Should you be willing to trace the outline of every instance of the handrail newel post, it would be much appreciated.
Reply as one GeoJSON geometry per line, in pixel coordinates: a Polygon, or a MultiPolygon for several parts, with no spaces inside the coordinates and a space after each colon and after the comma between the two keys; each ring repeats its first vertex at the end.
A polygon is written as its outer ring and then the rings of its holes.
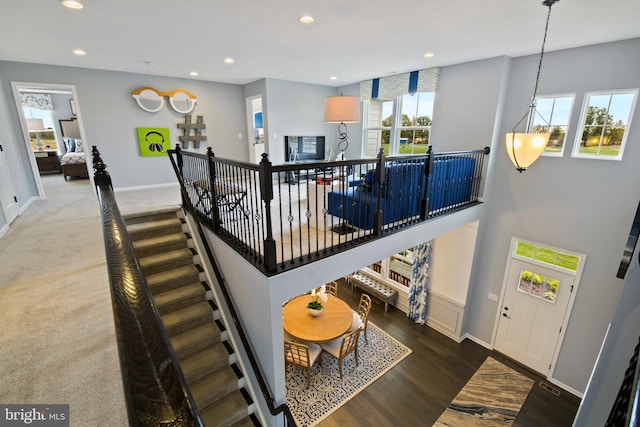
{"type": "MultiPolygon", "coordinates": [[[[213,153],[211,146],[208,146],[206,152],[207,164],[209,175],[209,184],[211,191],[212,197],[212,201],[217,201],[216,178],[217,180],[216,170],[216,166],[214,160],[215,155],[213,153]]],[[[218,231],[221,227],[221,220],[219,211],[219,207],[217,202],[212,202],[212,210],[214,229],[218,231]]]]}
{"type": "Polygon", "coordinates": [[[95,186],[100,186],[102,185],[110,187],[112,190],[112,183],[110,175],[108,171],[106,170],[107,166],[103,161],[99,152],[96,146],[92,146],[92,162],[94,171],[94,182],[95,186]]]}
{"type": "Polygon", "coordinates": [[[272,166],[267,153],[263,153],[259,168],[259,173],[261,196],[263,202],[265,206],[265,216],[266,236],[263,243],[264,251],[264,262],[265,268],[269,271],[276,271],[277,267],[276,254],[276,243],[273,237],[273,232],[271,214],[271,202],[273,198],[272,171],[272,166]]]}
{"type": "MultiPolygon", "coordinates": [[[[176,144],[175,153],[176,151],[176,160],[179,172],[180,172],[180,176],[184,177],[183,172],[183,162],[184,162],[182,154],[182,150],[180,144],[176,144]]],[[[185,196],[181,191],[181,198],[183,209],[187,210],[187,203],[185,197],[185,196]]]]}
{"type": "Polygon", "coordinates": [[[427,156],[425,160],[424,169],[423,171],[425,176],[424,179],[424,184],[425,182],[420,208],[420,219],[423,220],[427,219],[428,215],[429,207],[428,188],[429,190],[429,177],[433,168],[433,159],[432,146],[429,146],[427,150],[427,156]]]}
{"type": "Polygon", "coordinates": [[[377,198],[376,209],[374,213],[374,224],[373,233],[376,237],[382,233],[382,227],[384,223],[384,214],[381,208],[381,202],[384,183],[385,185],[386,177],[385,156],[382,148],[381,147],[377,157],[377,163],[376,170],[374,174],[374,185],[377,185],[377,198]]]}

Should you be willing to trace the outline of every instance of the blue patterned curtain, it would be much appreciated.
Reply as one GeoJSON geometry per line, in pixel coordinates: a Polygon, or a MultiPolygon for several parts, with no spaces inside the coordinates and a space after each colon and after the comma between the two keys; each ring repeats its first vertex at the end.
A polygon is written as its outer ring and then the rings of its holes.
{"type": "Polygon", "coordinates": [[[408,301],[408,316],[412,321],[423,325],[427,325],[428,303],[429,273],[432,250],[432,243],[430,241],[414,247],[414,260],[412,270],[412,278],[408,301]]]}
{"type": "Polygon", "coordinates": [[[23,107],[29,107],[52,112],[53,108],[51,95],[47,94],[33,93],[20,93],[20,100],[23,107]]]}

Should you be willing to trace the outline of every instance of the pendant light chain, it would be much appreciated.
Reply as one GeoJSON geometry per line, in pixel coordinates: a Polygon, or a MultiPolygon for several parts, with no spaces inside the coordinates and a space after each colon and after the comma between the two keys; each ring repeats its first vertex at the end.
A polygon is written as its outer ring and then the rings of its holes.
{"type": "Polygon", "coordinates": [[[516,128],[528,117],[529,119],[526,131],[530,131],[529,130],[533,117],[533,113],[535,110],[537,93],[543,60],[548,29],[552,5],[559,0],[545,0],[542,4],[548,6],[548,12],[545,27],[544,34],[539,61],[536,78],[533,94],[529,108],[525,114],[521,119],[513,128],[511,132],[516,133],[516,128]]]}

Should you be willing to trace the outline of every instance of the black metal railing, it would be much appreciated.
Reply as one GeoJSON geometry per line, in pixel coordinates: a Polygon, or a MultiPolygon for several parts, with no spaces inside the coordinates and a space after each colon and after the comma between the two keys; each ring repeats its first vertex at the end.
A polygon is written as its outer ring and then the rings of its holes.
{"type": "Polygon", "coordinates": [[[239,181],[248,184],[256,181],[242,181],[241,177],[248,178],[251,174],[246,174],[237,166],[223,161],[217,164],[218,168],[213,168],[213,162],[203,163],[203,159],[210,158],[212,154],[210,150],[207,157],[199,155],[188,157],[177,156],[177,161],[171,156],[171,162],[179,182],[185,210],[195,219],[195,226],[219,286],[228,313],[233,323],[236,332],[241,341],[243,348],[259,386],[262,396],[272,416],[283,413],[288,426],[296,426],[292,414],[285,402],[277,406],[270,390],[267,385],[249,339],[247,336],[230,294],[225,280],[203,230],[201,222],[206,224],[215,229],[219,230],[230,221],[221,219],[221,211],[232,215],[238,209],[238,216],[244,216],[245,212],[235,198],[212,203],[216,199],[216,195],[222,195],[224,191],[233,194],[236,190],[232,191],[230,181],[223,181],[223,177],[233,176],[235,184],[239,181]],[[202,166],[209,173],[208,177],[200,171],[194,165],[202,166]],[[212,195],[204,200],[199,197],[208,192],[212,195]],[[180,170],[187,171],[186,177],[180,170]],[[196,199],[197,207],[191,201],[196,199]]]}
{"type": "Polygon", "coordinates": [[[639,385],[640,369],[640,360],[639,356],[640,346],[640,339],[635,348],[628,367],[626,371],[620,388],[615,400],[611,411],[605,425],[607,427],[636,427],[639,421],[640,399],[640,389],[639,385]]]}
{"type": "Polygon", "coordinates": [[[365,159],[325,162],[272,165],[265,153],[259,165],[216,158],[209,147],[206,154],[191,153],[177,148],[168,152],[185,187],[183,203],[188,199],[195,209],[194,216],[267,275],[273,275],[345,250],[385,234],[392,233],[426,220],[481,203],[481,182],[485,167],[484,158],[490,149],[433,154],[430,148],[425,155],[413,156],[385,157],[381,151],[376,159],[365,159]]]}
{"type": "Polygon", "coordinates": [[[125,402],[130,426],[203,426],[202,422],[152,297],[150,290],[140,266],[114,196],[110,177],[95,145],[92,150],[95,183],[100,206],[111,295],[125,402]]]}

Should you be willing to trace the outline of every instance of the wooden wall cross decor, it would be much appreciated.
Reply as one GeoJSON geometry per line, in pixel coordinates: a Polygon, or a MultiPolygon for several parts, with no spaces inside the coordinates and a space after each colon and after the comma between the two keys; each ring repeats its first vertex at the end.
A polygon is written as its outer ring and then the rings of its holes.
{"type": "Polygon", "coordinates": [[[194,148],[198,149],[201,141],[207,141],[207,136],[202,134],[202,130],[206,129],[206,126],[203,122],[203,116],[197,116],[196,123],[191,123],[191,115],[185,115],[185,119],[184,123],[178,123],[177,126],[179,129],[183,129],[184,135],[178,137],[179,141],[181,142],[182,148],[189,148],[189,142],[193,142],[194,148]],[[192,135],[192,131],[194,132],[192,135]]]}

